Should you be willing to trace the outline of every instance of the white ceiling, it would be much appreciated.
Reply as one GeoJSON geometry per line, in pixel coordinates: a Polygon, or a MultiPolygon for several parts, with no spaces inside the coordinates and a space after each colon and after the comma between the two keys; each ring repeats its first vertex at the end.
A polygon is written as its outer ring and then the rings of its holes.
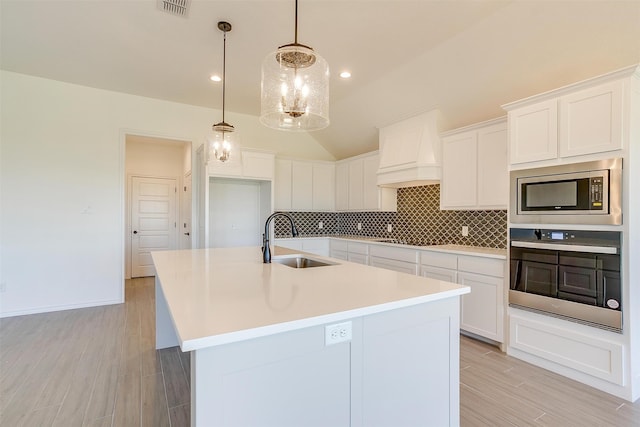
{"type": "MultiPolygon", "coordinates": [[[[640,62],[640,0],[610,1],[356,0],[299,0],[299,42],[308,45],[327,60],[331,68],[330,128],[311,134],[338,159],[377,149],[377,128],[435,108],[440,108],[446,122],[442,131],[505,115],[499,105],[640,62]],[[344,69],[350,69],[354,76],[346,82],[337,76],[344,69]]],[[[259,0],[193,1],[187,18],[161,13],[154,0],[1,0],[1,69],[115,91],[213,108],[221,108],[221,85],[208,81],[210,74],[222,72],[222,34],[217,28],[217,22],[224,19],[234,25],[227,37],[227,111],[259,115],[261,62],[279,46],[293,41],[294,0],[259,0]]]]}

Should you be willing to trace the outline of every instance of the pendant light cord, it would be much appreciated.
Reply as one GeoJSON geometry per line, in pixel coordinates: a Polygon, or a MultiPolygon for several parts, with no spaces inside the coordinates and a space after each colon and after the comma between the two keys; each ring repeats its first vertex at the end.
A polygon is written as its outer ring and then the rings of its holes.
{"type": "Polygon", "coordinates": [[[222,115],[222,122],[225,123],[225,108],[226,76],[226,31],[224,31],[223,52],[223,97],[222,110],[223,108],[222,115]]]}
{"type": "Polygon", "coordinates": [[[298,45],[298,0],[295,0],[295,27],[294,44],[298,45]]]}

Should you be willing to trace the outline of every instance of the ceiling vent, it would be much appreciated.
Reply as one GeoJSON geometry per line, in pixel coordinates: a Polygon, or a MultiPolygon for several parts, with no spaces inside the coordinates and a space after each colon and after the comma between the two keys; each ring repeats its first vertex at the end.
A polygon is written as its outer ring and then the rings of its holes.
{"type": "Polygon", "coordinates": [[[157,0],[157,4],[159,9],[170,14],[179,16],[186,17],[188,13],[190,5],[190,0],[157,0]]]}

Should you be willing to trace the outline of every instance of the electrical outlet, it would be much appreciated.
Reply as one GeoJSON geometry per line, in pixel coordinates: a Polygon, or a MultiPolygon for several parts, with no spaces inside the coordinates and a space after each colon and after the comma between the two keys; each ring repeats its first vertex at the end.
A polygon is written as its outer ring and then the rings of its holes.
{"type": "Polygon", "coordinates": [[[387,232],[391,233],[392,231],[392,224],[387,224],[387,232]]]}
{"type": "Polygon", "coordinates": [[[325,326],[325,346],[336,344],[342,342],[350,341],[352,338],[352,321],[342,323],[325,326]]]}
{"type": "Polygon", "coordinates": [[[320,221],[318,223],[318,229],[323,229],[323,223],[324,222],[320,221]]]}
{"type": "Polygon", "coordinates": [[[357,230],[362,230],[362,223],[358,222],[357,225],[357,230]]]}
{"type": "Polygon", "coordinates": [[[469,230],[468,226],[462,226],[461,233],[463,237],[467,237],[469,233],[469,230]]]}

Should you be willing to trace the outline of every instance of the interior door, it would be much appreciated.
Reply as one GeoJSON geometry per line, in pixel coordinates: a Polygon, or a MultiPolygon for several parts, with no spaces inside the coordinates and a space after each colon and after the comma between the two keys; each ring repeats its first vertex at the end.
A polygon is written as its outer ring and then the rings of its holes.
{"type": "Polygon", "coordinates": [[[192,229],[191,218],[192,196],[192,177],[191,173],[187,173],[184,178],[183,196],[181,200],[181,237],[180,235],[181,242],[180,249],[190,249],[192,246],[192,229]]]}
{"type": "Polygon", "coordinates": [[[176,202],[177,196],[175,179],[155,178],[132,177],[131,206],[131,277],[142,277],[155,275],[155,271],[151,257],[149,252],[157,250],[168,250],[176,248],[176,202]]]}

